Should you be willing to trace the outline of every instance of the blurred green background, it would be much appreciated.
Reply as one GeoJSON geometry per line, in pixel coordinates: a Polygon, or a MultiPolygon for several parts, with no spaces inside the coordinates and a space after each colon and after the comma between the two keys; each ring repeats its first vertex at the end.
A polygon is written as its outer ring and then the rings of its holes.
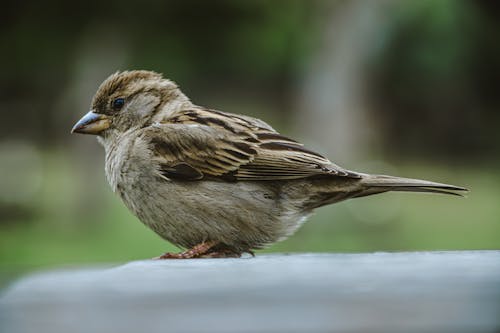
{"type": "Polygon", "coordinates": [[[4,280],[22,272],[48,266],[130,260],[148,258],[176,249],[142,225],[110,191],[104,177],[104,154],[94,137],[68,134],[73,124],[87,111],[93,94],[102,80],[118,69],[153,69],[176,81],[195,103],[226,111],[256,116],[271,123],[276,129],[329,156],[333,162],[354,170],[428,179],[470,187],[468,198],[396,193],[354,200],[321,209],[292,237],[266,251],[387,251],[500,248],[500,176],[498,172],[500,141],[499,85],[500,71],[500,3],[496,1],[421,0],[339,1],[108,1],[89,0],[84,2],[50,1],[20,1],[3,3],[0,18],[1,65],[0,88],[1,127],[0,143],[0,275],[4,280]]]}

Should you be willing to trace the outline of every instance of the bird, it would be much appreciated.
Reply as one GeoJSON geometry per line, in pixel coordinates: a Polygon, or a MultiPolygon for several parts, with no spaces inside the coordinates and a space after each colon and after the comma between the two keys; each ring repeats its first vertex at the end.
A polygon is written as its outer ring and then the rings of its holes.
{"type": "Polygon", "coordinates": [[[103,81],[92,99],[91,108],[72,128],[71,133],[96,135],[105,152],[105,174],[111,188],[138,219],[165,240],[179,247],[182,251],[163,253],[158,259],[222,258],[240,257],[245,253],[253,255],[255,251],[287,238],[297,230],[316,208],[346,200],[392,191],[427,192],[461,196],[469,190],[463,187],[422,180],[364,173],[345,169],[297,141],[279,133],[264,121],[248,116],[224,112],[196,105],[181,91],[177,84],[156,72],[144,70],[117,71],[103,81]]]}

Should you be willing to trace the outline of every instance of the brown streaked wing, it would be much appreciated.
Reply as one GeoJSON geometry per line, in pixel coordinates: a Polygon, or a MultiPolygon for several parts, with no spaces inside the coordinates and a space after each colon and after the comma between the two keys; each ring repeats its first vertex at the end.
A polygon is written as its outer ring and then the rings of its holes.
{"type": "Polygon", "coordinates": [[[194,108],[177,112],[166,119],[160,124],[154,125],[150,128],[148,137],[152,137],[151,142],[153,150],[162,167],[162,171],[166,177],[186,180],[217,179],[226,181],[245,180],[275,180],[296,179],[322,175],[343,176],[357,178],[361,176],[337,166],[321,155],[304,147],[299,143],[278,133],[268,125],[260,120],[245,116],[241,116],[200,108],[194,108]]]}
{"type": "Polygon", "coordinates": [[[172,124],[163,123],[151,126],[145,130],[143,137],[148,139],[154,155],[154,160],[159,163],[162,172],[167,178],[189,180],[196,180],[221,177],[221,179],[228,180],[228,176],[234,174],[241,165],[250,163],[256,154],[256,144],[246,142],[242,139],[231,138],[222,134],[215,128],[201,125],[176,123],[172,124]]]}

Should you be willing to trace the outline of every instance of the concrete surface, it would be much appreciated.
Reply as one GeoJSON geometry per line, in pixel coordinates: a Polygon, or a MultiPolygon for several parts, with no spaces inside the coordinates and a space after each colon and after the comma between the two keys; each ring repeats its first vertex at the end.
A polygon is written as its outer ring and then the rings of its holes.
{"type": "Polygon", "coordinates": [[[478,332],[500,332],[500,251],[385,253],[361,254],[322,254],[260,255],[255,258],[154,261],[150,260],[134,262],[114,267],[49,271],[22,278],[6,289],[0,297],[0,332],[18,333],[23,332],[145,332],[416,332],[478,332]]]}

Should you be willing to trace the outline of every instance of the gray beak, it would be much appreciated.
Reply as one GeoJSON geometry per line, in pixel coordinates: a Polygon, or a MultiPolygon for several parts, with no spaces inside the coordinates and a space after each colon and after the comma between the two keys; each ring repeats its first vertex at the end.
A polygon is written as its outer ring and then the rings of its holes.
{"type": "Polygon", "coordinates": [[[71,133],[76,133],[97,135],[108,128],[109,128],[111,123],[109,118],[106,115],[94,113],[93,111],[90,111],[79,120],[74,126],[71,131],[71,133]]]}

